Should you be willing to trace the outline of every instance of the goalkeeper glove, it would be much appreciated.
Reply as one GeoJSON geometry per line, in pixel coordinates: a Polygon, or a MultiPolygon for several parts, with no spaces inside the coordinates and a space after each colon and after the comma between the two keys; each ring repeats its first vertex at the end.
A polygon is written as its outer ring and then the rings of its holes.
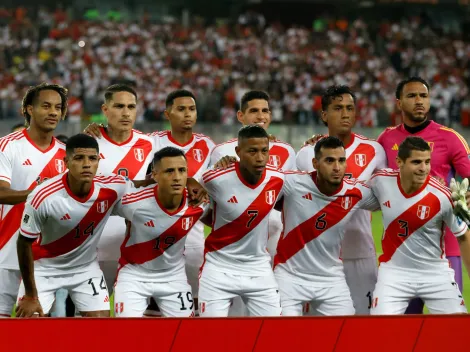
{"type": "Polygon", "coordinates": [[[452,194],[452,198],[454,202],[454,214],[464,221],[470,226],[470,211],[467,205],[466,199],[466,195],[468,191],[469,182],[466,177],[461,183],[452,178],[450,183],[450,187],[452,194]]]}

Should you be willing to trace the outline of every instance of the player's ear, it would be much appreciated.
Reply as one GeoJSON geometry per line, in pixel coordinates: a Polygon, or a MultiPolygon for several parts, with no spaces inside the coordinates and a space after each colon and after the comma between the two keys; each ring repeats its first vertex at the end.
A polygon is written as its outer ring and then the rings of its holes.
{"type": "Polygon", "coordinates": [[[103,103],[101,107],[102,112],[105,114],[107,113],[108,109],[108,107],[106,103],[103,103]]]}
{"type": "Polygon", "coordinates": [[[171,119],[169,117],[169,112],[166,108],[164,111],[164,115],[167,120],[171,119]]]}
{"type": "Polygon", "coordinates": [[[237,113],[237,119],[242,125],[246,124],[244,122],[244,113],[240,110],[238,110],[237,113]]]}
{"type": "Polygon", "coordinates": [[[158,183],[158,179],[159,179],[157,171],[158,170],[154,167],[152,170],[152,173],[151,174],[153,179],[158,183]]]}
{"type": "Polygon", "coordinates": [[[63,158],[63,160],[65,164],[67,169],[69,168],[68,163],[69,159],[67,155],[63,158]]]}
{"type": "Polygon", "coordinates": [[[33,106],[31,105],[27,105],[26,108],[26,110],[29,116],[32,116],[33,106]]]}
{"type": "Polygon", "coordinates": [[[321,113],[321,117],[322,121],[326,124],[328,123],[327,114],[327,112],[322,110],[321,113]]]}
{"type": "Polygon", "coordinates": [[[401,99],[400,101],[400,99],[396,99],[396,105],[399,110],[402,111],[401,99]]]}
{"type": "Polygon", "coordinates": [[[404,162],[401,158],[397,156],[396,159],[396,163],[399,168],[404,164],[404,162]]]}
{"type": "Polygon", "coordinates": [[[241,150],[239,146],[236,146],[235,149],[237,155],[240,160],[240,152],[241,150]]]}
{"type": "Polygon", "coordinates": [[[319,162],[315,157],[312,159],[312,163],[315,170],[319,169],[318,168],[318,162],[319,162]]]}

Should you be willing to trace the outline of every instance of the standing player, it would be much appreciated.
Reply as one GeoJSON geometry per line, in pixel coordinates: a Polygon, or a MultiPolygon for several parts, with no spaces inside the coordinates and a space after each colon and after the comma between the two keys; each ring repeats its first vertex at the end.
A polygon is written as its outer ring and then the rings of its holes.
{"type": "MultiPolygon", "coordinates": [[[[104,102],[102,106],[102,110],[108,121],[108,127],[88,126],[85,132],[97,137],[103,137],[97,139],[100,150],[100,159],[98,174],[107,175],[116,174],[133,179],[145,179],[148,166],[151,162],[156,149],[153,138],[133,129],[137,112],[137,94],[132,87],[122,84],[116,84],[107,88],[104,93],[104,102]]],[[[98,256],[108,287],[112,287],[116,278],[117,264],[120,254],[120,247],[125,237],[126,227],[124,219],[113,215],[106,224],[98,246],[98,256]]]]}
{"type": "Polygon", "coordinates": [[[71,137],[67,143],[65,162],[69,172],[54,177],[35,189],[28,197],[22,220],[19,237],[17,243],[18,259],[22,276],[17,309],[17,317],[30,317],[36,313],[40,315],[48,314],[55,300],[55,294],[58,289],[67,288],[75,305],[82,316],[97,317],[109,317],[109,297],[105,281],[97,260],[97,246],[101,233],[114,206],[129,188],[129,184],[123,176],[95,177],[99,161],[99,148],[95,138],[82,134],[71,137]]]}
{"type": "MultiPolygon", "coordinates": [[[[346,170],[346,177],[353,178],[363,181],[369,180],[374,171],[387,167],[385,151],[378,142],[366,138],[352,132],[355,121],[355,96],[347,86],[330,86],[322,97],[322,120],[328,128],[328,135],[337,137],[344,143],[347,157],[346,170]]],[[[356,313],[362,315],[369,314],[370,307],[372,302],[372,294],[377,278],[377,268],[375,247],[372,235],[371,222],[371,214],[366,210],[358,210],[353,218],[349,221],[342,245],[341,256],[343,261],[346,280],[350,289],[356,313]]],[[[315,157],[315,145],[306,145],[299,152],[296,160],[298,169],[309,172],[315,170],[311,160],[315,157]]]]}
{"type": "Polygon", "coordinates": [[[269,157],[269,136],[261,126],[252,125],[243,127],[239,132],[236,153],[240,160],[223,170],[210,170],[204,173],[201,182],[213,201],[214,219],[212,231],[205,241],[205,262],[200,274],[199,301],[199,312],[201,316],[227,316],[231,302],[237,295],[242,298],[250,315],[255,316],[277,316],[281,314],[280,298],[276,281],[270,263],[270,256],[266,249],[268,234],[268,217],[282,191],[285,175],[277,169],[267,165],[269,157]]]}
{"type": "Polygon", "coordinates": [[[435,179],[430,176],[431,162],[431,146],[420,137],[407,137],[399,146],[397,161],[399,171],[383,170],[374,175],[370,183],[373,191],[380,202],[385,230],[382,241],[383,254],[379,258],[380,263],[378,280],[374,293],[372,314],[403,314],[412,298],[418,297],[425,301],[426,305],[431,313],[466,313],[467,311],[454,277],[454,270],[450,267],[444,253],[443,243],[446,225],[450,229],[458,241],[465,265],[470,270],[470,232],[466,223],[457,218],[453,212],[453,203],[450,190],[435,179]]]}
{"type": "MultiPolygon", "coordinates": [[[[403,124],[388,128],[379,136],[378,141],[386,151],[389,168],[397,169],[396,159],[400,143],[408,136],[415,136],[423,138],[430,146],[432,155],[431,174],[447,186],[456,173],[465,178],[470,177],[470,149],[464,138],[452,129],[430,121],[427,117],[430,107],[429,84],[420,77],[412,77],[399,83],[396,90],[397,104],[402,113],[403,124]]],[[[445,237],[445,254],[455,272],[457,283],[462,291],[462,271],[459,247],[454,235],[449,230],[445,237]]],[[[415,300],[406,313],[422,313],[423,303],[415,300]]]]}
{"type": "Polygon", "coordinates": [[[147,307],[148,298],[153,297],[164,317],[187,317],[194,316],[194,303],[191,290],[185,270],[185,259],[183,255],[187,234],[204,214],[204,209],[208,210],[208,206],[191,207],[187,198],[186,185],[188,173],[188,164],[183,150],[167,146],[154,155],[152,175],[157,184],[127,193],[115,208],[114,212],[131,222],[126,238],[121,248],[120,268],[115,288],[115,313],[117,317],[142,317],[147,307]]]}
{"type": "Polygon", "coordinates": [[[313,160],[315,171],[311,173],[285,172],[283,207],[284,231],[279,243],[274,261],[274,270],[281,296],[282,314],[286,316],[301,316],[304,303],[309,303],[313,311],[318,315],[352,315],[355,311],[343,269],[343,264],[340,258],[341,241],[344,236],[356,236],[356,234],[348,230],[351,219],[357,216],[358,209],[377,210],[379,206],[375,197],[369,187],[362,183],[344,178],[346,167],[346,154],[342,141],[335,137],[329,136],[318,141],[315,146],[315,156],[313,160]]]}
{"type": "Polygon", "coordinates": [[[59,85],[43,84],[29,88],[23,99],[22,106],[22,112],[29,126],[28,129],[10,134],[0,139],[0,205],[2,203],[0,227],[0,317],[9,317],[17,297],[21,274],[19,270],[16,249],[16,242],[27,195],[40,183],[65,171],[66,167],[63,159],[65,155],[65,146],[53,136],[58,123],[65,116],[67,108],[67,90],[59,85]]]}

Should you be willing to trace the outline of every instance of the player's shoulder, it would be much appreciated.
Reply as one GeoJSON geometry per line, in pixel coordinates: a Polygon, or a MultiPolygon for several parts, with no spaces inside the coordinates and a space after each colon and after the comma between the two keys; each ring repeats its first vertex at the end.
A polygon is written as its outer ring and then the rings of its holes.
{"type": "Polygon", "coordinates": [[[9,148],[18,144],[19,141],[26,141],[26,137],[25,132],[21,131],[17,131],[9,134],[1,138],[0,139],[0,152],[4,152],[9,148]]]}
{"type": "Polygon", "coordinates": [[[215,146],[216,145],[212,139],[208,136],[204,134],[198,133],[193,133],[193,135],[196,141],[203,140],[210,143],[211,144],[215,146]]]}
{"type": "Polygon", "coordinates": [[[394,125],[396,126],[392,126],[386,127],[382,133],[382,135],[385,134],[393,133],[399,130],[399,129],[401,125],[394,125]]]}
{"type": "Polygon", "coordinates": [[[207,184],[207,183],[212,181],[216,179],[221,179],[222,177],[227,178],[225,177],[230,177],[235,174],[236,174],[236,168],[235,164],[231,164],[225,169],[209,169],[204,172],[202,176],[202,178],[203,182],[207,184]]]}
{"type": "Polygon", "coordinates": [[[311,173],[303,171],[291,170],[287,171],[283,171],[284,178],[287,184],[296,186],[297,185],[313,182],[312,179],[311,173]]]}
{"type": "Polygon", "coordinates": [[[272,144],[277,146],[286,148],[286,149],[294,151],[294,148],[289,143],[276,139],[270,142],[272,143],[272,144]]]}
{"type": "Polygon", "coordinates": [[[429,179],[428,185],[434,192],[432,193],[438,194],[436,195],[445,197],[444,199],[450,200],[450,204],[453,204],[452,197],[452,193],[450,189],[446,186],[442,184],[435,178],[431,176],[429,179]]]}
{"type": "Polygon", "coordinates": [[[238,142],[238,138],[234,138],[227,141],[216,145],[214,149],[218,149],[222,148],[229,147],[234,144],[238,142]]]}
{"type": "Polygon", "coordinates": [[[64,177],[66,177],[66,174],[60,174],[43,182],[34,189],[28,197],[28,201],[34,209],[38,209],[40,205],[46,201],[54,198],[57,196],[63,197],[60,194],[60,192],[65,189],[64,177]]]}
{"type": "Polygon", "coordinates": [[[399,170],[395,170],[390,168],[383,168],[385,169],[380,169],[375,172],[372,176],[371,179],[386,178],[397,178],[399,175],[399,170]]]}
{"type": "Polygon", "coordinates": [[[66,148],[66,144],[61,141],[58,139],[54,137],[55,143],[58,148],[58,149],[62,149],[65,150],[66,148]]]}
{"type": "Polygon", "coordinates": [[[355,134],[355,136],[360,142],[361,143],[368,144],[372,146],[377,149],[383,149],[382,145],[375,139],[369,138],[365,136],[359,134],[355,134]]]}
{"type": "Polygon", "coordinates": [[[119,175],[111,174],[109,175],[101,175],[95,176],[93,180],[96,185],[103,187],[111,187],[115,185],[127,185],[128,181],[128,179],[123,176],[119,175]]]}
{"type": "Polygon", "coordinates": [[[467,142],[463,136],[458,132],[452,128],[441,125],[435,124],[439,126],[438,127],[439,134],[448,142],[458,142],[458,143],[463,145],[465,148],[468,154],[470,154],[470,148],[467,142]]]}
{"type": "Polygon", "coordinates": [[[133,129],[133,134],[140,139],[151,140],[153,139],[151,135],[152,134],[145,133],[139,130],[133,129]]]}
{"type": "Polygon", "coordinates": [[[274,166],[268,164],[265,169],[267,174],[275,175],[284,178],[285,174],[286,171],[284,171],[281,169],[274,166]]]}
{"type": "Polygon", "coordinates": [[[149,185],[149,186],[138,188],[133,189],[129,192],[125,194],[122,198],[121,204],[124,206],[137,205],[141,202],[154,197],[155,195],[155,189],[156,185],[149,185]]]}

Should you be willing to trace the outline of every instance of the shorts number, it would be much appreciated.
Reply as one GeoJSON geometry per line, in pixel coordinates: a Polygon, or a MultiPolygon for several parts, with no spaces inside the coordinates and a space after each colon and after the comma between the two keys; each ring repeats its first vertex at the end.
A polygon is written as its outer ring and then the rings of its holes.
{"type": "Polygon", "coordinates": [[[407,237],[409,234],[408,221],[398,220],[399,226],[400,224],[400,229],[403,229],[404,231],[404,233],[398,233],[398,236],[401,237],[407,237]]]}
{"type": "Polygon", "coordinates": [[[164,238],[163,243],[162,243],[161,242],[161,240],[159,236],[156,240],[156,243],[154,249],[157,250],[161,250],[159,249],[165,250],[169,248],[174,244],[175,244],[176,238],[177,237],[172,236],[168,236],[164,238]],[[161,244],[163,245],[162,246],[162,248],[160,248],[161,244]]]}
{"type": "Polygon", "coordinates": [[[94,230],[94,222],[91,222],[86,228],[83,232],[82,232],[80,228],[80,224],[75,227],[75,229],[76,233],[74,238],[78,239],[79,238],[83,235],[83,236],[88,235],[93,236],[94,230]]]}
{"type": "MultiPolygon", "coordinates": [[[[95,296],[99,294],[97,291],[93,282],[93,279],[89,279],[88,284],[92,286],[91,287],[93,291],[93,296],[95,296]]],[[[99,286],[101,290],[107,290],[106,284],[104,278],[104,276],[102,276],[101,281],[99,286]]]]}
{"type": "Polygon", "coordinates": [[[326,213],[324,213],[318,217],[315,223],[315,228],[318,230],[324,230],[326,228],[327,224],[327,222],[323,219],[326,217],[326,213]]]}
{"type": "Polygon", "coordinates": [[[371,309],[372,307],[373,300],[372,297],[372,293],[369,291],[366,296],[367,297],[368,297],[369,302],[368,309],[371,309]]]}
{"type": "Polygon", "coordinates": [[[127,168],[121,168],[117,170],[117,174],[125,177],[129,177],[128,176],[129,173],[127,168]]]}
{"type": "Polygon", "coordinates": [[[181,307],[180,310],[185,310],[189,309],[192,310],[194,305],[193,301],[192,294],[191,292],[186,292],[186,298],[189,303],[190,303],[190,307],[188,308],[187,309],[184,303],[184,296],[182,292],[180,292],[177,297],[179,298],[181,303],[181,307]]]}
{"type": "Polygon", "coordinates": [[[251,225],[254,220],[258,215],[258,211],[256,210],[248,210],[247,213],[250,218],[249,219],[246,225],[247,228],[250,228],[251,225]]]}

